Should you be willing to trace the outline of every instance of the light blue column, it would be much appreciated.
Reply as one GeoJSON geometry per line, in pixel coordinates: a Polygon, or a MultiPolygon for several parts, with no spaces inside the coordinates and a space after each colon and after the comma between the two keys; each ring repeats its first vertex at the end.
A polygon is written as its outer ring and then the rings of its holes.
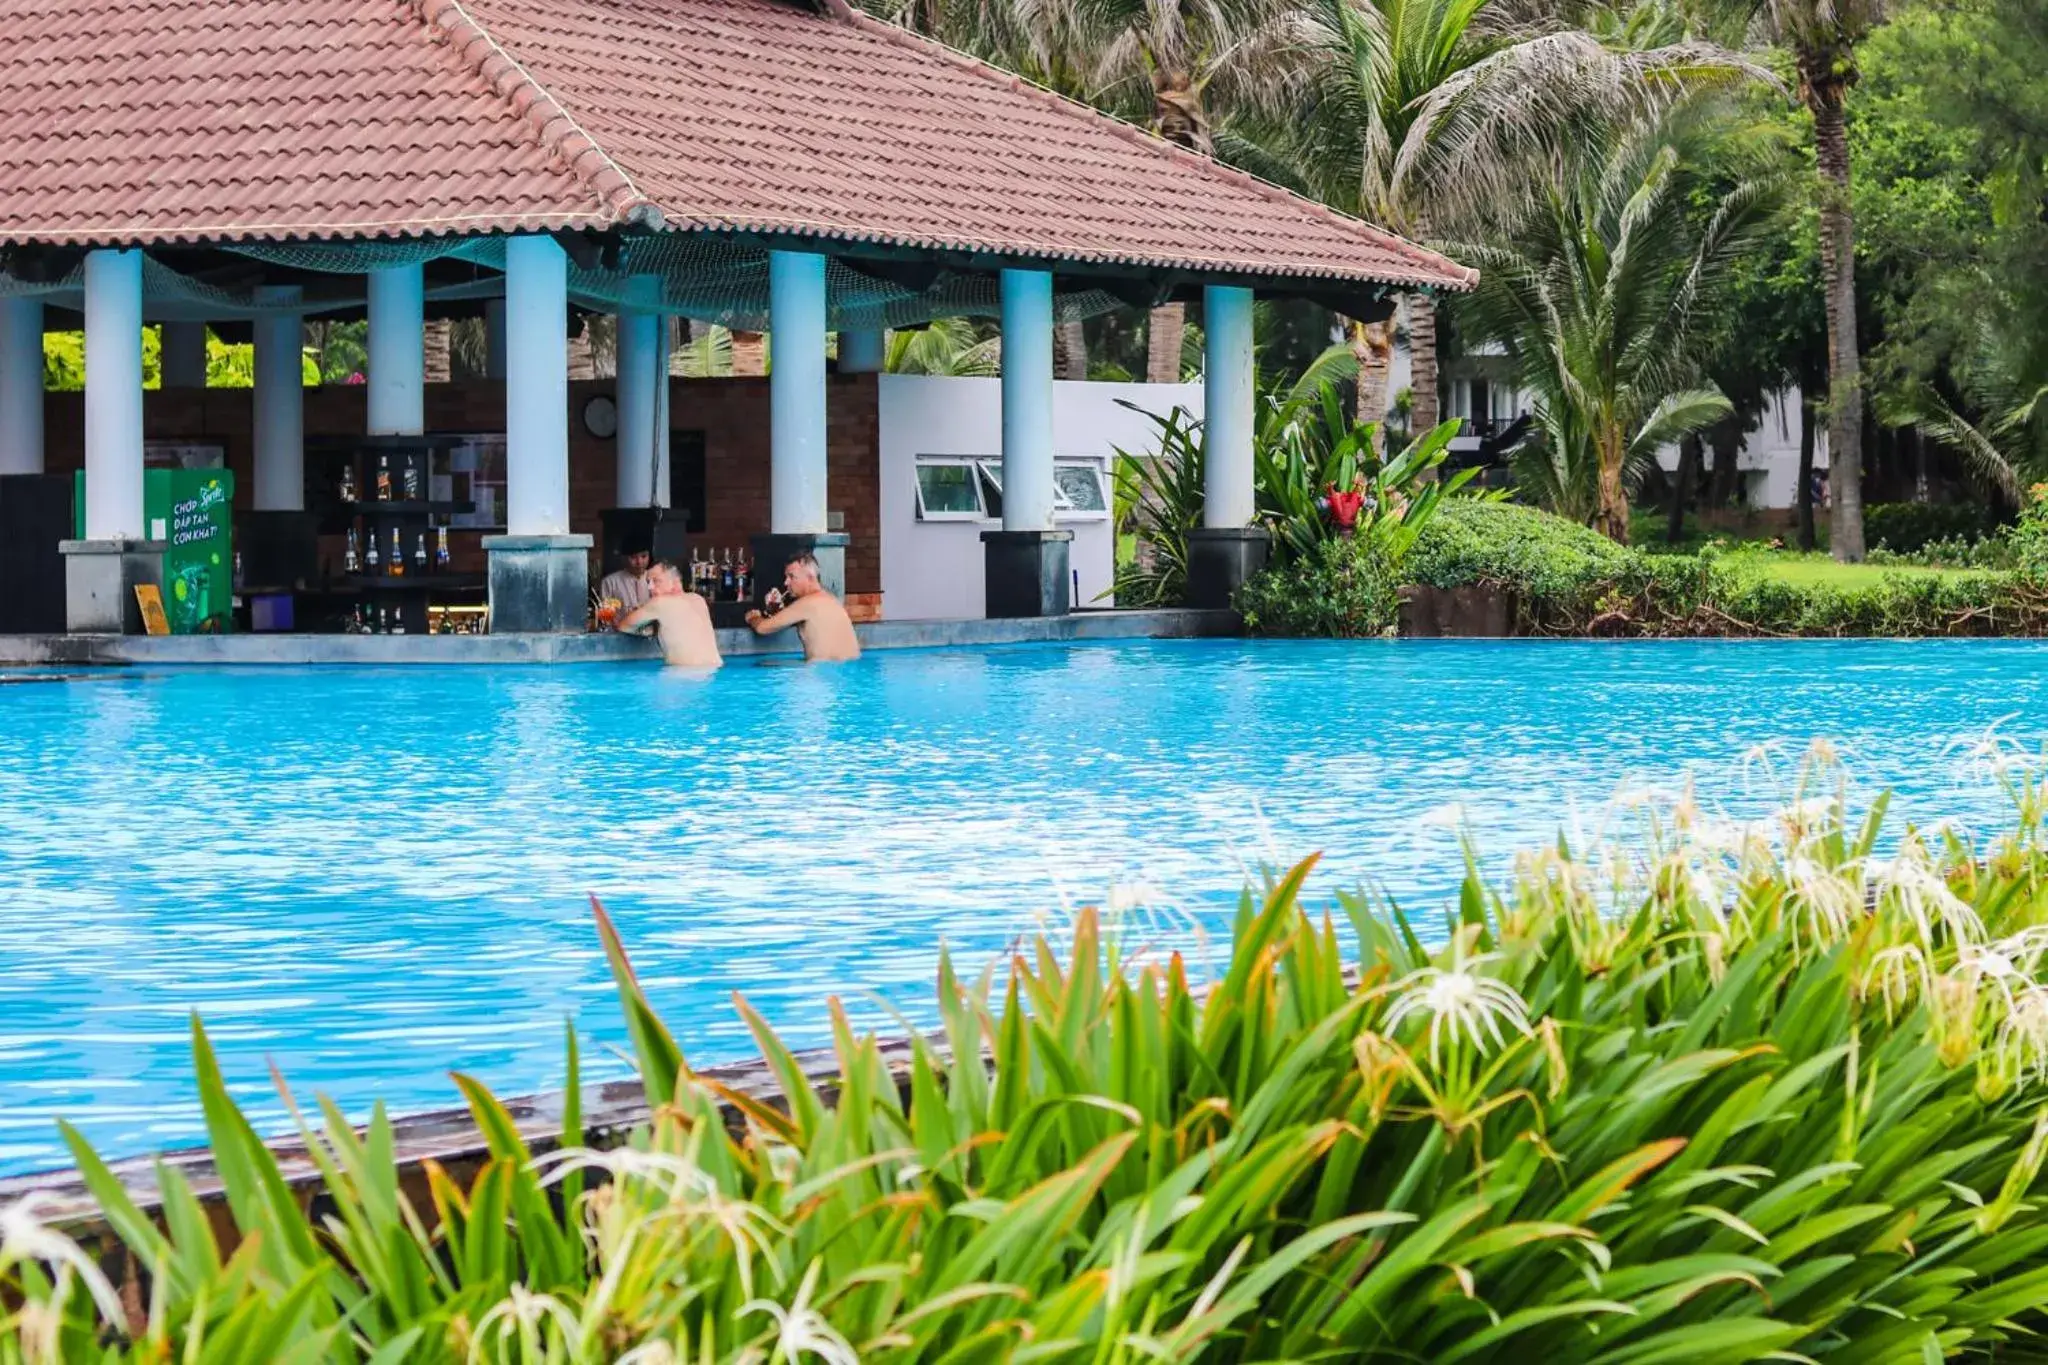
{"type": "Polygon", "coordinates": [[[659,385],[666,379],[666,318],[659,313],[660,281],[653,276],[638,276],[629,281],[617,323],[617,406],[615,506],[641,508],[653,505],[659,458],[659,385]]]}
{"type": "Polygon", "coordinates": [[[0,474],[41,474],[45,470],[43,363],[43,334],[44,306],[40,297],[0,297],[0,474]]]}
{"type": "MultiPolygon", "coordinates": [[[[302,511],[304,502],[303,407],[303,321],[300,312],[264,312],[253,319],[253,504],[257,511],[302,511]]],[[[302,302],[302,291],[296,286],[262,286],[255,295],[267,303],[282,305],[302,302]]]]}
{"type": "Polygon", "coordinates": [[[423,323],[424,287],[422,266],[412,265],[376,269],[368,273],[367,384],[367,433],[371,435],[418,435],[424,431],[423,323]]]}
{"type": "Polygon", "coordinates": [[[1049,272],[1005,269],[1001,276],[1001,359],[1003,526],[1005,531],[1039,531],[1053,528],[1053,282],[1049,272]]]}
{"type": "Polygon", "coordinates": [[[838,368],[841,373],[880,373],[885,369],[886,331],[879,329],[841,331],[838,336],[838,368]]]}
{"type": "Polygon", "coordinates": [[[1252,522],[1255,512],[1253,462],[1254,388],[1252,290],[1237,287],[1208,286],[1204,295],[1205,504],[1204,527],[1212,529],[1241,528],[1252,522]]]}
{"type": "Polygon", "coordinates": [[[85,536],[87,540],[140,540],[144,538],[144,453],[142,335],[142,251],[103,249],[89,252],[85,260],[85,461],[86,483],[85,536]]]}
{"type": "Polygon", "coordinates": [[[566,255],[551,237],[527,234],[506,239],[507,401],[507,530],[510,536],[561,536],[569,532],[567,329],[566,255]]]}
{"type": "Polygon", "coordinates": [[[182,321],[161,323],[159,336],[160,382],[163,389],[204,389],[207,385],[207,326],[205,322],[182,321]]]}
{"type": "Polygon", "coordinates": [[[774,251],[770,253],[771,531],[777,534],[821,534],[827,531],[826,367],[826,257],[811,253],[774,251]]]}

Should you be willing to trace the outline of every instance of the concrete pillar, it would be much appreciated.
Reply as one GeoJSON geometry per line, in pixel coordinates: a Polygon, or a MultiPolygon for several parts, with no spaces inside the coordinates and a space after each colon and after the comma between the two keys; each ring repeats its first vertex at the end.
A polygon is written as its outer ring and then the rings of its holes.
{"type": "Polygon", "coordinates": [[[676,332],[669,316],[664,314],[659,317],[659,339],[660,367],[656,381],[655,443],[656,447],[654,486],[652,490],[651,505],[663,508],[669,507],[672,482],[671,469],[671,373],[674,361],[673,345],[676,332]]]}
{"type": "Polygon", "coordinates": [[[840,373],[879,373],[884,370],[886,355],[886,331],[878,328],[847,331],[838,333],[838,368],[840,373]]]}
{"type": "Polygon", "coordinates": [[[486,350],[484,378],[503,382],[505,376],[506,346],[505,302],[502,298],[486,300],[484,307],[486,350]]]}
{"type": "Polygon", "coordinates": [[[44,408],[42,340],[43,302],[37,297],[0,297],[0,474],[39,474],[44,472],[44,408]]]}
{"type": "Polygon", "coordinates": [[[495,633],[580,631],[587,613],[591,536],[570,534],[568,442],[567,259],[561,247],[550,237],[531,235],[506,240],[506,331],[507,534],[483,539],[489,558],[490,626],[495,633]]]}
{"type": "Polygon", "coordinates": [[[616,506],[642,508],[653,505],[659,457],[659,387],[666,377],[665,317],[653,310],[629,309],[620,312],[617,325],[617,361],[616,506]]]}
{"type": "Polygon", "coordinates": [[[207,326],[204,322],[181,321],[163,323],[160,327],[160,380],[162,389],[196,389],[206,387],[208,370],[207,357],[207,326]]]}
{"type": "Polygon", "coordinates": [[[1053,362],[1053,281],[1049,272],[1007,269],[1001,273],[1002,531],[984,532],[985,610],[989,617],[1062,616],[1072,609],[1068,546],[1073,533],[1054,529],[1053,362]]]}
{"type": "Polygon", "coordinates": [[[568,533],[568,422],[566,257],[560,246],[545,236],[519,236],[506,242],[507,384],[507,531],[514,535],[560,535],[568,533]]]}
{"type": "MultiPolygon", "coordinates": [[[[253,419],[254,474],[253,505],[258,512],[304,510],[303,367],[304,328],[302,314],[294,311],[260,314],[253,319],[254,366],[253,419]]],[[[279,304],[298,303],[301,291],[295,287],[264,287],[257,290],[258,300],[279,304]]]]}
{"type": "Polygon", "coordinates": [[[778,534],[821,534],[827,531],[826,376],[826,259],[820,254],[776,251],[770,253],[771,387],[771,532],[778,534]]]}
{"type": "Polygon", "coordinates": [[[88,252],[85,261],[85,538],[58,543],[65,560],[67,629],[73,632],[139,633],[144,627],[133,590],[143,583],[161,586],[162,544],[145,540],[144,517],[142,251],[101,249],[88,252]]]}
{"type": "Polygon", "coordinates": [[[1204,292],[1205,528],[1238,528],[1249,524],[1255,515],[1253,455],[1255,392],[1252,323],[1252,292],[1245,288],[1210,286],[1204,292]]]}
{"type": "Polygon", "coordinates": [[[142,251],[102,249],[88,252],[85,262],[85,451],[86,495],[85,534],[88,540],[144,540],[142,309],[142,251]]]}
{"type": "Polygon", "coordinates": [[[1038,531],[1051,529],[1053,508],[1053,400],[1052,377],[1053,296],[1051,274],[1041,271],[1003,270],[1001,277],[1002,361],[1001,365],[1003,524],[1005,531],[1038,531]]]}
{"type": "Polygon", "coordinates": [[[424,286],[422,266],[412,265],[375,269],[368,274],[367,434],[372,435],[418,435],[424,431],[424,286]]]}
{"type": "Polygon", "coordinates": [[[1253,451],[1255,412],[1255,380],[1253,350],[1253,291],[1234,286],[1208,286],[1204,296],[1205,483],[1203,527],[1190,535],[1188,573],[1188,605],[1203,608],[1228,608],[1238,588],[1264,566],[1271,543],[1267,530],[1252,524],[1256,516],[1253,451]]]}

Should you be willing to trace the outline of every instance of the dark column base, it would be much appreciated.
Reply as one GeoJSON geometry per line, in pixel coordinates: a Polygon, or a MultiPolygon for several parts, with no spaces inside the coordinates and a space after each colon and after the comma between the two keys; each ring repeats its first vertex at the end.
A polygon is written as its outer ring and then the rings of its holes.
{"type": "Polygon", "coordinates": [[[1065,616],[1073,610],[1070,568],[1071,531],[982,531],[985,554],[985,611],[988,618],[1023,618],[1065,616]]]}
{"type": "Polygon", "coordinates": [[[1186,606],[1201,609],[1230,608],[1236,590],[1265,566],[1270,552],[1270,533],[1263,527],[1200,529],[1190,532],[1187,598],[1186,606]]]}
{"type": "Polygon", "coordinates": [[[112,634],[146,634],[134,588],[145,583],[161,588],[164,542],[119,539],[59,541],[59,551],[65,558],[66,602],[66,629],[71,633],[112,634]]]}
{"type": "Polygon", "coordinates": [[[761,606],[767,590],[781,588],[785,568],[790,558],[808,552],[817,558],[822,586],[841,601],[845,600],[845,560],[849,537],[840,531],[819,533],[771,533],[754,535],[751,540],[754,581],[751,594],[754,606],[761,606]]]}
{"type": "Polygon", "coordinates": [[[587,625],[590,589],[588,552],[594,542],[589,535],[504,535],[483,537],[482,545],[487,552],[491,633],[582,633],[587,625]]]}

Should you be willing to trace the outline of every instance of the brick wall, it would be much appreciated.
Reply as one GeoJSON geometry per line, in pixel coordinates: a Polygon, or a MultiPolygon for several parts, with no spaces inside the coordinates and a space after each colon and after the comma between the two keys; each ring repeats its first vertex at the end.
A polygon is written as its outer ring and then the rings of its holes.
{"type": "MultiPolygon", "coordinates": [[[[700,542],[718,549],[747,547],[753,535],[769,530],[769,382],[766,378],[673,379],[669,403],[672,430],[702,430],[706,437],[707,526],[700,542]]],[[[869,613],[878,608],[881,579],[877,381],[873,375],[833,375],[828,381],[828,508],[841,516],[851,540],[847,561],[847,592],[869,613]]],[[[145,394],[145,433],[150,440],[220,441],[236,480],[237,510],[249,510],[253,499],[251,391],[245,389],[159,390],[145,394]]],[[[616,445],[588,435],[580,416],[589,398],[614,388],[609,379],[570,384],[570,487],[572,532],[600,535],[600,511],[613,504],[616,489],[616,445]]],[[[503,431],[504,396],[501,382],[427,385],[424,414],[429,431],[503,431]]],[[[83,461],[84,394],[73,392],[46,395],[46,468],[53,473],[73,472],[83,461]]],[[[365,423],[365,390],[360,386],[331,386],[305,392],[305,426],[308,436],[360,433],[365,423]]],[[[454,568],[473,571],[483,567],[477,533],[457,533],[450,538],[454,568]]],[[[330,537],[322,553],[338,567],[340,540],[330,537]]]]}

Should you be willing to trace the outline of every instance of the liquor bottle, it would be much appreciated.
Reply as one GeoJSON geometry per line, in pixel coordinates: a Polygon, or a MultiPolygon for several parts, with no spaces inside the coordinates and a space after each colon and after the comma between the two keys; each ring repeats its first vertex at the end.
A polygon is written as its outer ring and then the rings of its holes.
{"type": "Polygon", "coordinates": [[[347,533],[344,562],[344,572],[351,575],[360,573],[360,556],[356,531],[352,526],[347,533]]]}
{"type": "Polygon", "coordinates": [[[741,550],[737,559],[735,575],[737,600],[746,601],[750,599],[752,587],[751,574],[744,550],[741,550]]]}
{"type": "Polygon", "coordinates": [[[380,604],[377,610],[377,629],[375,633],[382,634],[390,634],[390,620],[388,605],[380,604]]]}
{"type": "Polygon", "coordinates": [[[402,480],[405,499],[411,501],[420,499],[420,470],[417,461],[409,459],[404,466],[402,480]]]}
{"type": "Polygon", "coordinates": [[[425,534],[422,532],[418,534],[413,560],[415,571],[424,574],[428,563],[428,553],[425,534]]]}
{"type": "Polygon", "coordinates": [[[356,501],[356,490],[354,476],[353,460],[343,466],[340,480],[339,493],[340,500],[345,503],[352,503],[356,501]]]}
{"type": "Polygon", "coordinates": [[[448,540],[448,528],[444,526],[437,529],[437,542],[435,551],[434,562],[437,571],[446,572],[450,563],[450,556],[448,540]]]}
{"type": "Polygon", "coordinates": [[[391,531],[391,543],[388,564],[388,572],[393,576],[403,576],[405,572],[405,559],[400,529],[394,526],[391,531]]]}
{"type": "Polygon", "coordinates": [[[697,549],[693,547],[691,552],[690,571],[690,588],[692,592],[701,594],[703,590],[703,574],[702,563],[697,549]]]}
{"type": "Polygon", "coordinates": [[[376,496],[379,501],[390,501],[392,494],[392,486],[388,460],[388,456],[380,454],[376,479],[376,496]]]}
{"type": "Polygon", "coordinates": [[[246,582],[242,552],[237,551],[233,553],[232,564],[232,590],[238,593],[243,590],[246,582]]]}
{"type": "Polygon", "coordinates": [[[376,535],[373,530],[367,537],[367,548],[365,562],[367,572],[374,574],[378,572],[380,567],[380,554],[376,535]]]}
{"type": "Polygon", "coordinates": [[[392,634],[403,634],[407,633],[403,608],[393,608],[392,617],[392,634]]]}
{"type": "Polygon", "coordinates": [[[726,548],[720,570],[720,596],[722,600],[737,600],[737,580],[732,549],[726,548]]]}

